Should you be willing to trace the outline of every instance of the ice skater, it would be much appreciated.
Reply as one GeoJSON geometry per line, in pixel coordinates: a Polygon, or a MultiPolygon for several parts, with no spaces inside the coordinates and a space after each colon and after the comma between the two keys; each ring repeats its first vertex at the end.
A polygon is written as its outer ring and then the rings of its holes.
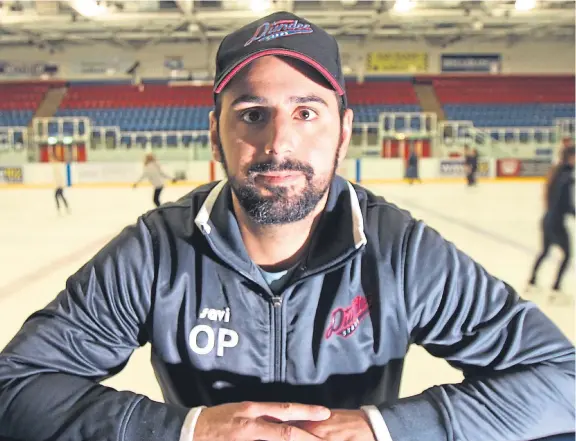
{"type": "Polygon", "coordinates": [[[564,223],[566,215],[575,215],[574,198],[573,194],[574,188],[574,176],[575,150],[574,146],[568,146],[562,151],[560,163],[550,171],[546,184],[545,195],[546,212],[541,223],[543,242],[543,248],[534,265],[527,289],[528,293],[536,288],[536,282],[538,270],[543,261],[547,256],[551,245],[558,245],[564,254],[564,258],[559,267],[556,279],[552,289],[551,300],[559,293],[563,277],[570,259],[570,242],[568,232],[564,223]]]}
{"type": "Polygon", "coordinates": [[[65,181],[62,169],[62,163],[58,161],[53,152],[52,152],[49,159],[52,165],[53,175],[53,181],[55,189],[55,196],[56,206],[59,214],[61,214],[61,207],[60,202],[62,202],[68,214],[70,213],[69,205],[66,198],[64,194],[65,181]]]}
{"type": "Polygon", "coordinates": [[[465,163],[465,167],[467,182],[468,186],[476,186],[476,176],[478,165],[478,154],[475,149],[471,149],[466,144],[465,149],[465,158],[464,156],[465,163]]]}
{"type": "Polygon", "coordinates": [[[154,188],[153,201],[156,207],[161,206],[160,198],[164,185],[164,180],[168,179],[174,182],[177,180],[166,174],[161,168],[153,154],[146,154],[144,162],[144,170],[142,175],[137,182],[132,185],[135,189],[142,180],[146,179],[151,183],[154,188]]]}
{"type": "Polygon", "coordinates": [[[423,183],[422,182],[419,176],[419,172],[418,168],[419,158],[417,153],[415,149],[411,149],[411,152],[407,162],[408,162],[407,167],[406,176],[411,186],[414,182],[416,179],[419,183],[423,183]]]}

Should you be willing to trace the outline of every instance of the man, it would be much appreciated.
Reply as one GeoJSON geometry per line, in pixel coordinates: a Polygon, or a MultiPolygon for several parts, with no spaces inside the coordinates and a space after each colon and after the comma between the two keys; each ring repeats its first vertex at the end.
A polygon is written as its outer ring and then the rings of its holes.
{"type": "Polygon", "coordinates": [[[536,282],[538,271],[542,263],[547,256],[552,245],[556,245],[562,250],[564,257],[558,268],[557,276],[553,286],[550,300],[555,300],[561,291],[561,284],[570,260],[571,248],[569,234],[565,224],[567,215],[575,216],[574,197],[574,169],[576,157],[575,147],[568,145],[562,149],[560,163],[552,167],[547,176],[544,193],[545,197],[545,212],[540,225],[543,243],[541,252],[536,259],[528,285],[528,293],[537,291],[536,282]]]}
{"type": "Polygon", "coordinates": [[[337,43],[324,30],[289,13],[277,13],[250,24],[223,39],[216,58],[215,111],[209,118],[214,157],[223,164],[228,179],[198,188],[175,204],[168,204],[141,217],[70,278],[57,299],[29,319],[0,357],[0,435],[29,440],[246,441],[413,441],[517,441],[574,431],[574,347],[534,305],[521,300],[509,286],[492,276],[430,228],[363,188],[334,176],[351,138],[353,114],[347,105],[337,43]],[[416,396],[398,399],[403,359],[413,342],[465,372],[464,383],[436,386],[416,396]],[[122,370],[133,350],[148,341],[152,346],[152,361],[167,405],[130,392],[117,392],[96,383],[122,370]]]}
{"type": "Polygon", "coordinates": [[[421,184],[422,182],[419,176],[419,158],[415,148],[411,148],[410,154],[407,161],[407,169],[406,176],[409,181],[409,185],[413,185],[414,180],[418,180],[421,184]]]}
{"type": "Polygon", "coordinates": [[[476,176],[478,165],[478,154],[476,149],[472,149],[467,145],[465,145],[464,150],[465,172],[466,170],[467,185],[472,186],[476,185],[476,176]]]}

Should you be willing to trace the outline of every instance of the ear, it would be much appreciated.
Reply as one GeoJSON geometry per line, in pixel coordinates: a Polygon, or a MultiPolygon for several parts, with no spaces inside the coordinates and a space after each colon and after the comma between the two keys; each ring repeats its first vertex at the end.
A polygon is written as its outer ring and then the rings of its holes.
{"type": "Polygon", "coordinates": [[[217,120],[215,116],[214,111],[209,112],[210,130],[210,140],[213,159],[218,162],[222,163],[223,160],[220,153],[218,146],[220,142],[218,131],[218,125],[217,120]]]}
{"type": "Polygon", "coordinates": [[[344,160],[347,154],[348,149],[352,134],[353,122],[353,109],[346,109],[344,116],[342,120],[342,126],[341,141],[340,152],[338,162],[338,166],[340,166],[342,161],[344,160]]]}

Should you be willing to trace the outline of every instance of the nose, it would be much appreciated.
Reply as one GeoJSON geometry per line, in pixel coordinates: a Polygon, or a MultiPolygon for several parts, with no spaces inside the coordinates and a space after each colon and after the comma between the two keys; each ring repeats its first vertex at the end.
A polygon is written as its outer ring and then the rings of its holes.
{"type": "Polygon", "coordinates": [[[267,128],[267,138],[265,148],[266,155],[278,155],[280,156],[292,153],[294,150],[294,138],[295,134],[291,122],[291,118],[286,116],[277,114],[271,120],[267,128]]]}

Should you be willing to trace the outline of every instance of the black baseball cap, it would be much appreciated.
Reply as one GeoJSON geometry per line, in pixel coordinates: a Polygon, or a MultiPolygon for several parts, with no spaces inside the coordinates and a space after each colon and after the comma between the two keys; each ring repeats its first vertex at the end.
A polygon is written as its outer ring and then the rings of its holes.
{"type": "Polygon", "coordinates": [[[340,53],[336,39],[321,28],[289,12],[277,12],[253,22],[235,31],[224,38],[219,47],[216,57],[216,71],[214,87],[214,97],[219,94],[237,73],[248,64],[261,57],[271,55],[288,57],[302,61],[318,71],[343,100],[344,108],[347,104],[345,89],[345,81],[341,66],[340,53]]]}

